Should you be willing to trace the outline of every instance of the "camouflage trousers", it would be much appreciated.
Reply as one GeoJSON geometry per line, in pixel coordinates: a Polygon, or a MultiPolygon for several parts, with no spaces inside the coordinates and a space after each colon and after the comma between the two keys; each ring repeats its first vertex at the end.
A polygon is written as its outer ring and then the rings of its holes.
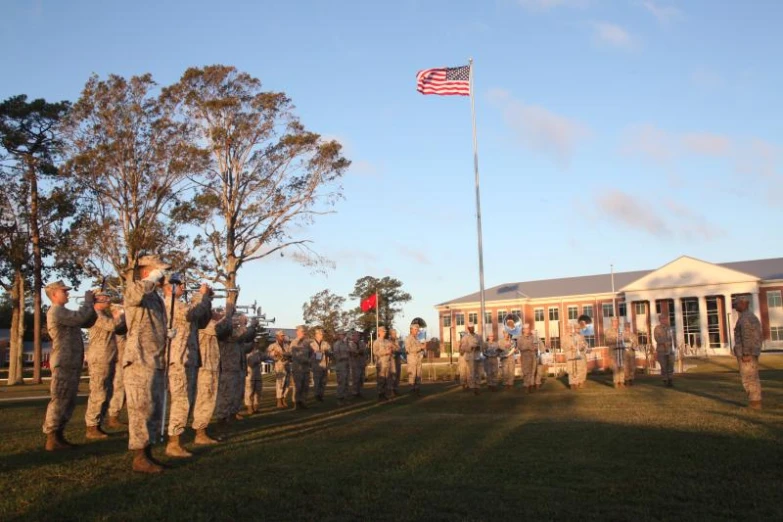
{"type": "Polygon", "coordinates": [[[325,392],[326,383],[328,378],[328,373],[326,368],[320,366],[316,366],[312,369],[313,383],[314,395],[316,396],[323,397],[325,392]]]}
{"type": "Polygon", "coordinates": [[[335,369],[337,384],[337,388],[336,395],[338,400],[343,400],[346,396],[348,388],[349,374],[350,370],[348,361],[337,361],[335,364],[335,369]]]}
{"type": "Polygon", "coordinates": [[[522,351],[520,359],[522,377],[523,381],[523,386],[527,387],[535,385],[535,379],[537,363],[535,352],[531,351],[522,351]]]}
{"type": "Polygon", "coordinates": [[[624,359],[625,355],[625,350],[621,348],[613,348],[609,350],[611,362],[610,360],[613,376],[613,384],[616,386],[624,383],[625,379],[624,359]]]}
{"type": "Polygon", "coordinates": [[[193,417],[192,428],[195,430],[206,429],[215,411],[218,391],[219,372],[210,370],[203,368],[199,368],[197,382],[195,402],[193,412],[193,417]]]}
{"type": "Polygon", "coordinates": [[[379,395],[387,396],[388,393],[392,391],[393,381],[393,376],[391,372],[392,364],[391,360],[387,358],[378,358],[376,365],[376,383],[378,396],[379,395]]]}
{"type": "Polygon", "coordinates": [[[407,360],[407,365],[408,381],[414,390],[419,390],[422,378],[422,359],[421,355],[417,355],[409,354],[407,360]]]}
{"type": "Polygon", "coordinates": [[[631,382],[635,379],[636,367],[636,350],[633,348],[626,348],[624,356],[624,379],[626,383],[631,382]]]}
{"type": "Polygon", "coordinates": [[[359,395],[363,387],[365,379],[365,370],[364,358],[360,357],[352,357],[350,360],[350,376],[353,395],[359,395]]]}
{"type": "Polygon", "coordinates": [[[108,364],[90,364],[88,368],[90,379],[89,384],[90,390],[85,413],[85,424],[89,427],[99,426],[104,417],[107,412],[110,398],[113,393],[114,368],[115,364],[112,363],[108,364]]]}
{"type": "Polygon", "coordinates": [[[259,410],[260,406],[263,387],[263,381],[259,379],[254,380],[251,375],[247,375],[245,385],[244,403],[246,407],[255,412],[259,410]]]}
{"type": "Polygon", "coordinates": [[[293,385],[293,402],[302,402],[306,401],[309,389],[310,381],[310,370],[306,368],[299,368],[295,369],[292,369],[293,385]]]}
{"type": "Polygon", "coordinates": [[[479,389],[481,382],[481,375],[483,364],[482,360],[475,360],[472,353],[465,356],[467,371],[467,377],[468,387],[475,389],[479,389]]]}
{"type": "Polygon", "coordinates": [[[187,424],[191,406],[194,402],[196,390],[196,368],[183,366],[178,364],[173,364],[169,366],[169,372],[170,414],[168,422],[168,436],[179,435],[183,433],[187,424]]]}
{"type": "Polygon", "coordinates": [[[738,357],[739,372],[743,387],[748,396],[749,401],[762,401],[762,394],[760,380],[758,370],[758,356],[752,356],[749,362],[743,362],[741,357],[738,357]]]}
{"type": "Polygon", "coordinates": [[[217,398],[216,402],[215,415],[218,419],[227,419],[232,415],[236,400],[236,396],[238,392],[238,388],[237,384],[239,371],[219,371],[217,398]]]}
{"type": "Polygon", "coordinates": [[[231,414],[235,415],[241,411],[244,403],[246,378],[246,370],[236,372],[235,394],[231,403],[231,414]]]}
{"type": "Polygon", "coordinates": [[[393,389],[396,393],[399,389],[399,385],[401,381],[402,367],[402,356],[398,356],[393,358],[393,364],[392,368],[393,372],[393,389]]]}
{"type": "Polygon", "coordinates": [[[129,450],[142,449],[150,445],[160,432],[163,394],[163,371],[138,364],[131,364],[124,367],[124,379],[128,412],[129,450]]]}
{"type": "Polygon", "coordinates": [[[513,356],[509,356],[501,360],[502,376],[503,383],[508,386],[513,386],[515,378],[515,362],[513,356]]]}
{"type": "Polygon", "coordinates": [[[464,355],[460,355],[458,361],[458,371],[461,385],[466,386],[468,385],[469,378],[468,374],[469,372],[467,363],[464,355]]]}
{"type": "Polygon", "coordinates": [[[51,398],[46,411],[43,427],[43,433],[51,433],[65,428],[74,411],[81,371],[78,369],[65,369],[57,367],[52,370],[52,376],[50,386],[50,392],[51,398]]]}
{"type": "Polygon", "coordinates": [[[657,359],[660,366],[661,372],[661,376],[664,381],[667,381],[672,379],[674,371],[674,364],[675,358],[674,354],[666,353],[657,353],[657,359]]]}
{"type": "Polygon", "coordinates": [[[290,382],[290,373],[284,370],[275,372],[275,377],[276,399],[282,399],[284,396],[284,392],[286,396],[291,389],[290,382]]]}
{"type": "Polygon", "coordinates": [[[549,366],[548,365],[538,364],[536,372],[535,384],[538,386],[542,385],[547,379],[549,366]]]}
{"type": "Polygon", "coordinates": [[[585,382],[587,370],[587,360],[583,357],[573,359],[569,359],[567,364],[568,372],[568,379],[569,385],[579,385],[585,382]]]}
{"type": "Polygon", "coordinates": [[[497,386],[498,382],[499,366],[498,357],[490,357],[486,359],[486,366],[487,386],[497,386]]]}
{"type": "Polygon", "coordinates": [[[123,370],[121,360],[123,360],[119,357],[115,364],[111,398],[109,403],[108,414],[111,417],[119,416],[122,409],[125,405],[125,390],[124,385],[123,370]]]}

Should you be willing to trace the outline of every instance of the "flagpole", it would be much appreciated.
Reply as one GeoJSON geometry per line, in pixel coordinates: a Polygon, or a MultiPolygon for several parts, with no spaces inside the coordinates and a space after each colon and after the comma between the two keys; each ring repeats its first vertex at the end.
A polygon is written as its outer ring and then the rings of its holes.
{"type": "Polygon", "coordinates": [[[469,85],[471,106],[472,122],[472,132],[474,159],[474,165],[476,196],[476,207],[478,242],[479,274],[480,284],[480,330],[483,337],[485,334],[484,330],[485,318],[485,296],[484,277],[482,232],[480,202],[480,190],[478,160],[478,153],[475,110],[475,103],[473,81],[473,61],[471,57],[469,60],[469,85]]]}
{"type": "Polygon", "coordinates": [[[380,306],[378,292],[376,289],[376,307],[375,305],[376,313],[376,336],[377,338],[377,333],[379,329],[379,304],[380,306]]]}

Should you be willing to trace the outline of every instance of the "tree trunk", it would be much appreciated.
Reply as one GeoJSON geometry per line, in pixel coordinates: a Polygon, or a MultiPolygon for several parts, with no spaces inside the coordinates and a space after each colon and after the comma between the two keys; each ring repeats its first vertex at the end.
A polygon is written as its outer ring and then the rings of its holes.
{"type": "Polygon", "coordinates": [[[11,293],[12,309],[12,321],[10,333],[9,360],[9,366],[7,382],[8,386],[23,384],[23,360],[24,356],[23,351],[24,315],[24,280],[21,271],[17,271],[15,275],[14,282],[11,293]]]}
{"type": "MultiPolygon", "coordinates": [[[[227,289],[237,289],[237,277],[236,260],[233,255],[228,254],[226,264],[228,274],[226,286],[227,289]]],[[[227,292],[226,304],[231,304],[235,311],[239,292],[227,292]]]]}
{"type": "Polygon", "coordinates": [[[42,357],[41,334],[42,325],[41,316],[42,301],[41,297],[42,279],[42,257],[40,245],[40,233],[38,220],[39,206],[37,183],[37,177],[35,171],[35,166],[31,164],[28,171],[30,184],[30,226],[34,265],[32,294],[33,298],[33,384],[41,384],[41,363],[42,357]]]}

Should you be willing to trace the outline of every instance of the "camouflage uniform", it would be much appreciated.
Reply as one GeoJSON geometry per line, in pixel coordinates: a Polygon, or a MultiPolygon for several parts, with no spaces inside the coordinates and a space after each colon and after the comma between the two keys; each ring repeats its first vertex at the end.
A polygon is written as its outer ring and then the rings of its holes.
{"type": "Polygon", "coordinates": [[[216,409],[221,362],[220,339],[225,339],[229,337],[231,332],[231,320],[224,317],[219,320],[210,319],[206,327],[199,331],[199,352],[201,365],[198,371],[197,386],[192,425],[193,430],[202,430],[206,429],[216,409]]]}
{"type": "Polygon", "coordinates": [[[422,363],[425,351],[425,344],[421,342],[412,334],[406,337],[405,342],[405,347],[407,366],[408,380],[414,391],[419,392],[422,377],[422,363]]]}
{"type": "Polygon", "coordinates": [[[108,311],[97,312],[97,319],[94,324],[89,330],[89,344],[86,356],[90,378],[90,391],[85,414],[85,423],[88,428],[100,426],[108,407],[108,402],[113,392],[112,386],[117,359],[117,344],[115,338],[115,331],[120,325],[119,321],[115,321],[108,311]]]}
{"type": "Polygon", "coordinates": [[[127,327],[123,318],[121,330],[115,330],[115,340],[117,347],[117,355],[113,382],[112,387],[113,390],[108,409],[108,415],[110,419],[119,417],[121,411],[125,405],[125,392],[122,362],[125,350],[127,327]]]}
{"type": "Polygon", "coordinates": [[[373,344],[373,351],[376,361],[376,377],[377,391],[379,398],[387,398],[392,389],[393,382],[390,378],[391,376],[392,355],[395,348],[394,344],[388,339],[382,339],[378,338],[373,344]]]}
{"type": "Polygon", "coordinates": [[[661,376],[663,380],[667,385],[671,385],[674,371],[674,357],[672,341],[672,329],[668,326],[660,324],[655,327],[653,335],[656,342],[656,349],[657,359],[661,369],[661,376]]]}
{"type": "Polygon", "coordinates": [[[505,386],[513,386],[515,377],[515,363],[513,353],[514,355],[515,347],[512,339],[504,339],[497,342],[502,351],[500,355],[500,363],[502,371],[502,381],[505,386]]]}
{"type": "Polygon", "coordinates": [[[351,340],[348,344],[350,357],[350,374],[352,389],[352,395],[356,397],[361,395],[361,391],[363,387],[365,376],[366,357],[364,353],[365,349],[364,343],[360,340],[356,341],[351,340]]]}
{"type": "Polygon", "coordinates": [[[343,401],[346,397],[350,369],[349,364],[350,355],[348,349],[348,343],[344,340],[339,340],[335,342],[332,351],[334,359],[334,365],[337,383],[337,389],[336,394],[338,401],[343,401]]]}
{"type": "Polygon", "coordinates": [[[247,356],[247,373],[246,377],[244,402],[249,412],[256,413],[260,410],[260,405],[263,386],[262,373],[262,353],[255,347],[247,356]]]}
{"type": "MultiPolygon", "coordinates": [[[[196,378],[199,361],[199,326],[206,326],[211,316],[211,297],[207,295],[195,294],[191,303],[187,304],[175,299],[174,303],[173,326],[177,331],[176,336],[171,341],[168,372],[169,388],[171,399],[168,432],[169,436],[182,434],[186,428],[191,405],[194,401],[196,390],[196,378]]],[[[167,296],[165,300],[167,304],[166,308],[167,320],[169,320],[171,297],[167,296]]]]}
{"type": "MultiPolygon", "coordinates": [[[[217,402],[215,415],[220,420],[226,420],[236,416],[240,410],[244,396],[245,369],[242,369],[246,343],[255,336],[255,328],[233,327],[226,339],[219,340],[220,360],[220,369],[219,373],[217,402]]],[[[226,322],[231,323],[230,313],[226,322]]]]}
{"type": "Polygon", "coordinates": [[[485,353],[486,359],[486,365],[487,385],[492,389],[496,388],[498,381],[499,362],[498,358],[504,352],[497,341],[487,342],[485,353]]]}
{"type": "Polygon", "coordinates": [[[549,368],[553,361],[553,355],[549,352],[546,351],[539,354],[538,360],[538,364],[536,374],[536,386],[539,387],[544,384],[548,376],[548,372],[549,368]]]}
{"type": "Polygon", "coordinates": [[[565,342],[564,351],[566,355],[567,363],[568,381],[571,388],[581,387],[586,380],[586,369],[587,369],[585,352],[586,348],[586,342],[584,338],[581,334],[573,334],[564,339],[565,342]]]}
{"type": "MultiPolygon", "coordinates": [[[[460,382],[464,389],[468,387],[468,374],[469,372],[467,363],[463,354],[460,351],[458,358],[458,370],[460,382]]],[[[460,341],[460,347],[462,342],[462,338],[460,341]]]]}
{"type": "Polygon", "coordinates": [[[267,351],[274,361],[274,367],[276,386],[276,399],[279,401],[284,400],[290,389],[290,345],[282,341],[277,340],[270,345],[267,351]]]}
{"type": "Polygon", "coordinates": [[[319,341],[312,340],[310,345],[313,355],[311,362],[312,373],[313,375],[314,393],[316,397],[322,400],[325,392],[326,383],[328,378],[328,358],[331,352],[331,348],[328,342],[324,340],[319,341]]]}
{"type": "Polygon", "coordinates": [[[392,389],[395,395],[399,394],[399,385],[401,380],[402,362],[402,350],[400,346],[399,340],[395,333],[392,337],[390,334],[389,340],[393,343],[395,348],[393,354],[392,364],[391,369],[393,381],[392,389]]]}
{"type": "Polygon", "coordinates": [[[44,434],[55,433],[61,434],[73,414],[84,357],[84,347],[81,328],[89,326],[96,318],[96,313],[93,307],[94,301],[88,296],[78,311],[72,311],[58,305],[52,305],[47,312],[47,329],[52,341],[50,360],[52,375],[50,387],[51,398],[46,411],[43,429],[44,434]]]}
{"type": "Polygon", "coordinates": [[[129,421],[129,450],[144,449],[149,446],[160,429],[163,394],[163,353],[165,348],[167,331],[165,305],[163,300],[157,292],[157,283],[145,280],[128,283],[124,295],[124,305],[128,330],[126,347],[123,360],[123,369],[129,421]]]}
{"type": "Polygon", "coordinates": [[[482,342],[479,336],[475,334],[466,333],[461,340],[459,350],[464,359],[467,372],[467,386],[472,389],[477,393],[480,386],[480,375],[482,363],[480,358],[482,342]]]}
{"type": "Polygon", "coordinates": [[[613,375],[613,385],[616,387],[622,386],[625,380],[624,359],[624,345],[620,338],[620,333],[616,327],[610,327],[605,332],[605,342],[609,350],[611,367],[613,375]]]}
{"type": "Polygon", "coordinates": [[[521,371],[523,382],[523,386],[529,389],[535,385],[535,379],[537,363],[537,340],[534,334],[532,333],[525,335],[520,335],[517,341],[517,345],[520,352],[521,371]]]}
{"type": "Polygon", "coordinates": [[[633,385],[636,371],[636,346],[637,342],[629,328],[625,328],[623,333],[623,337],[625,345],[624,364],[624,381],[626,385],[633,385]]]}
{"type": "Polygon", "coordinates": [[[737,358],[742,384],[752,404],[760,404],[762,397],[761,387],[758,370],[758,364],[762,343],[762,328],[758,319],[750,309],[746,309],[740,315],[735,325],[734,332],[734,353],[737,358]],[[744,356],[749,360],[743,360],[744,356]]]}
{"type": "Polygon", "coordinates": [[[292,340],[290,345],[291,359],[291,366],[294,386],[293,399],[295,403],[301,406],[306,401],[309,389],[311,366],[311,360],[313,356],[310,340],[306,338],[292,340]]]}

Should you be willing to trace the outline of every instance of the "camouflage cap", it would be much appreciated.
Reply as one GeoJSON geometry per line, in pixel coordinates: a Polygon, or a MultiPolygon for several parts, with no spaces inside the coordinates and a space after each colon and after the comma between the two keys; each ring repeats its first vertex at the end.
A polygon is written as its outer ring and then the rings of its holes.
{"type": "MultiPolygon", "coordinates": [[[[168,270],[171,266],[160,259],[160,257],[156,255],[146,255],[138,258],[136,265],[137,268],[146,267],[151,267],[154,269],[168,270]]],[[[127,266],[126,270],[133,270],[135,267],[132,265],[128,267],[127,266]]]]}
{"type": "Polygon", "coordinates": [[[64,290],[70,290],[73,288],[68,286],[61,280],[59,280],[48,284],[44,287],[44,291],[48,293],[59,289],[64,290]]]}

